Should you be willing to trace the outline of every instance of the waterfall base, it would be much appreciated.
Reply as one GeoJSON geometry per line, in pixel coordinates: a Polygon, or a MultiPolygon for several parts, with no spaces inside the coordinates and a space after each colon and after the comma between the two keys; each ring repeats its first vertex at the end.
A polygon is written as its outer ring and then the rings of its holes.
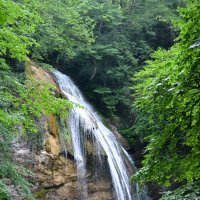
{"type": "MultiPolygon", "coordinates": [[[[77,175],[76,167],[73,160],[67,159],[62,156],[57,156],[53,154],[44,150],[39,152],[31,153],[27,144],[25,140],[20,139],[20,141],[13,144],[14,155],[15,161],[25,166],[33,172],[33,175],[26,178],[33,183],[32,190],[37,199],[48,200],[73,200],[78,199],[79,195],[77,189],[78,188],[77,175]]],[[[112,192],[112,180],[101,180],[97,182],[88,173],[88,200],[113,200],[115,199],[112,192]]],[[[19,193],[15,187],[11,183],[10,188],[12,192],[12,200],[16,200],[23,199],[23,197],[19,195],[19,193]]]]}

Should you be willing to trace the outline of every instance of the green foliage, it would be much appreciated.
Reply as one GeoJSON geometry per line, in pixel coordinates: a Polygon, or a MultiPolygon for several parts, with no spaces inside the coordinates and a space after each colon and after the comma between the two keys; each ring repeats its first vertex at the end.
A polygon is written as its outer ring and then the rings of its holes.
{"type": "Polygon", "coordinates": [[[1,86],[0,95],[0,150],[1,148],[0,155],[0,171],[1,183],[0,181],[1,186],[0,198],[10,199],[8,191],[6,188],[5,178],[10,178],[15,184],[19,186],[21,190],[32,198],[32,196],[28,188],[29,184],[23,179],[21,175],[20,170],[17,170],[15,165],[11,161],[11,148],[10,150],[11,143],[15,137],[15,133],[19,119],[19,114],[11,111],[13,106],[14,98],[17,93],[20,84],[15,76],[11,72],[8,66],[2,58],[0,61],[1,70],[0,71],[0,88],[1,86]]]}
{"type": "Polygon", "coordinates": [[[17,134],[21,133],[30,138],[34,138],[38,133],[36,122],[43,114],[67,115],[66,111],[72,107],[71,103],[56,97],[54,93],[55,88],[45,83],[39,82],[35,80],[28,80],[24,83],[24,76],[13,71],[18,71],[11,64],[11,68],[6,62],[13,63],[13,58],[19,61],[24,61],[30,52],[30,48],[34,46],[34,53],[44,57],[54,52],[58,52],[65,56],[72,56],[76,48],[82,44],[87,45],[93,41],[91,30],[93,26],[92,20],[87,17],[82,17],[88,12],[81,9],[83,2],[77,1],[63,1],[59,3],[54,1],[22,1],[0,0],[0,65],[0,155],[0,199],[11,199],[7,187],[8,179],[17,187],[23,196],[27,196],[30,200],[34,198],[29,189],[30,185],[24,178],[27,174],[23,168],[16,165],[12,160],[12,155],[11,151],[12,141],[16,138],[17,134]],[[36,40],[40,43],[40,49],[36,40]],[[36,29],[37,33],[33,34],[36,29]],[[5,61],[3,57],[7,59],[5,61]]]}
{"type": "Polygon", "coordinates": [[[24,60],[25,59],[28,52],[28,48],[34,44],[35,44],[35,40],[33,40],[30,36],[30,34],[34,32],[36,26],[40,21],[40,19],[38,15],[27,8],[26,6],[10,0],[0,0],[0,19],[1,17],[0,26],[0,56],[4,55],[8,55],[12,58],[16,58],[20,60],[24,60]]]}
{"type": "Polygon", "coordinates": [[[87,2],[79,0],[59,0],[61,1],[47,0],[42,1],[38,0],[30,3],[35,5],[37,3],[36,9],[42,18],[43,22],[38,25],[37,29],[33,36],[41,46],[32,49],[33,53],[32,57],[41,60],[46,59],[50,56],[54,56],[56,60],[62,59],[67,60],[75,55],[77,50],[82,47],[83,48],[89,45],[94,41],[92,32],[93,26],[93,21],[87,15],[88,9],[87,2]]]}
{"type": "Polygon", "coordinates": [[[143,162],[143,166],[136,175],[135,178],[141,183],[145,183],[150,181],[154,181],[162,185],[169,186],[175,182],[188,182],[189,184],[200,178],[200,145],[199,141],[200,137],[200,127],[199,123],[200,119],[200,104],[199,81],[200,67],[199,62],[200,54],[200,50],[197,42],[200,36],[200,15],[199,11],[200,7],[198,0],[193,0],[188,2],[187,8],[178,9],[182,18],[175,23],[180,29],[180,35],[177,39],[177,43],[170,50],[158,50],[152,56],[153,60],[147,62],[147,66],[141,71],[136,74],[134,80],[136,85],[134,88],[137,94],[135,105],[140,112],[137,126],[146,134],[146,138],[149,143],[146,148],[145,158],[143,162]]]}
{"type": "Polygon", "coordinates": [[[95,23],[94,34],[96,40],[94,44],[87,48],[80,48],[76,56],[69,63],[61,62],[59,64],[66,68],[67,73],[70,73],[82,88],[81,88],[90,100],[95,103],[102,113],[108,117],[117,118],[120,116],[121,120],[128,126],[133,120],[133,115],[130,111],[133,100],[129,88],[132,76],[144,63],[144,61],[148,58],[150,53],[159,46],[162,46],[167,48],[172,44],[174,31],[170,28],[170,23],[167,17],[176,17],[175,10],[181,1],[170,1],[165,0],[159,1],[143,1],[137,2],[131,1],[123,3],[102,0],[100,1],[90,1],[89,17],[93,19],[95,23]]]}
{"type": "Polygon", "coordinates": [[[64,99],[57,98],[54,94],[54,88],[47,84],[33,80],[27,80],[24,85],[19,81],[18,74],[12,73],[9,67],[2,58],[0,61],[0,89],[0,139],[0,172],[1,182],[2,188],[0,192],[2,199],[4,195],[5,196],[10,197],[6,189],[6,178],[11,179],[14,184],[18,187],[23,195],[27,196],[31,199],[34,199],[33,195],[30,192],[29,188],[30,184],[23,178],[27,173],[19,169],[19,167],[12,162],[11,151],[10,147],[13,140],[16,138],[17,134],[22,133],[27,137],[31,137],[38,132],[36,125],[35,127],[36,121],[35,120],[40,118],[43,114],[47,115],[51,113],[57,115],[62,115],[66,116],[67,112],[66,111],[71,108],[72,104],[64,99]]]}
{"type": "Polygon", "coordinates": [[[83,18],[84,12],[81,8],[80,1],[63,1],[59,3],[55,3],[55,1],[22,1],[0,0],[0,64],[0,154],[0,199],[11,199],[7,187],[7,179],[10,179],[19,189],[23,196],[27,196],[31,199],[35,199],[29,189],[30,184],[23,178],[27,173],[19,169],[17,165],[13,163],[11,150],[12,142],[19,133],[23,133],[26,137],[33,138],[39,134],[36,125],[36,121],[44,114],[67,115],[66,111],[71,108],[72,104],[63,99],[56,97],[54,93],[55,88],[45,83],[39,82],[35,80],[28,80],[24,82],[24,75],[18,73],[16,69],[12,65],[14,62],[13,58],[19,61],[24,61],[29,53],[31,48],[41,56],[57,52],[63,53],[66,56],[71,56],[75,48],[81,44],[87,45],[93,41],[91,31],[93,22],[87,17],[83,18]],[[39,41],[40,49],[35,39],[39,41]],[[35,30],[37,30],[37,34],[33,35],[35,30]]]}
{"type": "Polygon", "coordinates": [[[25,87],[20,89],[19,93],[19,97],[16,100],[15,104],[13,105],[18,109],[19,109],[23,117],[22,119],[23,125],[24,128],[32,132],[37,132],[37,130],[34,125],[35,123],[35,118],[39,118],[43,115],[55,114],[59,116],[60,115],[66,116],[67,114],[66,110],[72,108],[72,104],[64,99],[58,98],[55,95],[53,91],[56,89],[52,85],[32,79],[25,81],[25,87]]]}
{"type": "Polygon", "coordinates": [[[9,193],[5,184],[0,180],[0,199],[5,200],[10,200],[10,198],[9,193]]]}
{"type": "MultiPolygon", "coordinates": [[[[34,200],[35,199],[33,195],[31,193],[29,187],[30,187],[30,183],[24,179],[24,176],[28,174],[27,173],[22,166],[21,168],[20,168],[13,165],[14,164],[8,161],[9,160],[4,160],[4,162],[2,163],[0,163],[0,176],[3,181],[6,178],[10,178],[13,182],[18,188],[20,192],[24,195],[29,197],[32,200],[34,200]]],[[[1,199],[5,198],[6,199],[10,199],[9,192],[8,192],[6,184],[2,181],[1,180],[0,185],[2,185],[2,193],[0,193],[0,197],[1,199]]]]}
{"type": "MultiPolygon", "coordinates": [[[[46,21],[41,21],[39,9],[48,4],[48,2],[41,1],[37,6],[37,2],[29,1],[22,1],[0,0],[0,57],[0,134],[0,180],[0,199],[11,199],[7,187],[7,179],[10,179],[17,187],[24,196],[28,196],[31,199],[35,199],[34,198],[29,189],[30,184],[23,178],[27,174],[24,170],[13,163],[11,151],[12,141],[16,138],[17,134],[22,133],[28,137],[34,137],[38,132],[36,125],[36,120],[44,114],[66,115],[66,110],[71,108],[71,103],[56,97],[54,93],[55,88],[47,84],[39,82],[35,80],[28,80],[24,82],[25,79],[23,74],[19,74],[12,64],[6,64],[9,63],[14,63],[13,58],[22,61],[26,60],[28,54],[33,44],[37,49],[38,45],[35,39],[33,39],[33,34],[37,27],[38,30],[39,23],[51,27],[50,19],[46,15],[46,21]]],[[[83,20],[81,20],[80,24],[71,29],[75,32],[76,30],[86,41],[88,38],[87,32],[84,28],[88,25],[87,23],[83,25],[83,20]]],[[[67,17],[71,17],[71,25],[79,19],[78,11],[71,12],[65,15],[62,23],[65,23],[67,17]]],[[[49,7],[52,15],[55,10],[55,5],[53,1],[44,14],[45,16],[48,12],[49,7]]],[[[56,15],[66,6],[62,5],[56,15]]],[[[66,42],[62,48],[67,47],[66,42]]],[[[73,40],[71,34],[69,39],[73,40]]],[[[49,33],[48,37],[50,38],[50,31],[49,33]]],[[[54,20],[54,25],[57,23],[54,20]]],[[[58,37],[57,43],[60,39],[58,37]]],[[[62,36],[64,38],[64,32],[62,36]]]]}
{"type": "Polygon", "coordinates": [[[191,183],[185,184],[187,185],[182,186],[174,191],[170,191],[166,192],[162,198],[160,199],[163,200],[186,200],[191,199],[198,200],[200,199],[200,195],[199,182],[197,181],[198,182],[191,183]]]}

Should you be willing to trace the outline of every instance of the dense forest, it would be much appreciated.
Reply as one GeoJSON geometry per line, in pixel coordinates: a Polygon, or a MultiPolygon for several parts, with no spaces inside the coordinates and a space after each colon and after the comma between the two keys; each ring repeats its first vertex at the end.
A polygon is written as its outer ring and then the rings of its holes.
{"type": "Polygon", "coordinates": [[[72,108],[72,103],[63,99],[58,95],[53,95],[54,86],[27,77],[26,67],[28,63],[34,62],[45,70],[55,68],[71,76],[83,92],[86,97],[96,108],[107,123],[115,125],[119,131],[129,142],[131,147],[129,151],[134,155],[139,170],[132,177],[131,181],[137,181],[141,187],[147,185],[153,198],[167,200],[200,199],[200,90],[200,5],[199,0],[62,0],[56,1],[52,0],[0,0],[0,199],[4,200],[11,199],[7,186],[9,178],[28,199],[36,199],[30,190],[31,184],[26,178],[29,173],[24,166],[19,169],[18,164],[13,161],[11,144],[18,135],[22,134],[31,141],[32,150],[39,150],[42,146],[38,140],[41,134],[37,127],[38,119],[44,114],[52,114],[66,117],[64,111],[72,108]],[[151,192],[156,187],[157,195],[155,191],[151,192]]]}

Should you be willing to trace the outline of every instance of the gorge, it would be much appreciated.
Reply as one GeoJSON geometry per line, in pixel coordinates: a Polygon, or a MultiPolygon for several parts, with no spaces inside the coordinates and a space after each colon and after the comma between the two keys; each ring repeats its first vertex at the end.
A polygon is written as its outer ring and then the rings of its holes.
{"type": "Polygon", "coordinates": [[[73,146],[74,156],[76,161],[78,178],[79,184],[80,199],[87,199],[87,163],[88,161],[87,154],[92,154],[92,157],[90,157],[90,163],[93,167],[93,177],[97,179],[97,182],[106,176],[102,175],[105,173],[111,174],[112,181],[114,189],[116,195],[115,199],[120,200],[131,200],[135,199],[142,200],[148,199],[144,191],[140,192],[138,191],[137,184],[130,184],[130,175],[136,170],[132,160],[128,155],[124,148],[120,145],[113,133],[103,124],[101,119],[99,115],[95,112],[91,105],[86,102],[78,88],[76,87],[70,78],[57,71],[54,74],[60,87],[61,91],[65,94],[68,99],[78,105],[70,111],[69,123],[73,146]],[[90,141],[91,149],[87,149],[87,142],[88,138],[90,141]],[[109,166],[109,170],[105,167],[105,166],[109,166]]]}
{"type": "Polygon", "coordinates": [[[199,0],[58,0],[0,0],[0,200],[159,200],[200,200],[200,64],[200,7],[199,0]]]}
{"type": "MultiPolygon", "coordinates": [[[[69,77],[58,71],[53,71],[53,75],[47,71],[33,64],[27,68],[29,76],[56,85],[57,91],[66,99],[73,103],[73,107],[69,112],[68,117],[44,116],[40,119],[40,129],[45,130],[42,134],[43,141],[42,142],[43,146],[41,150],[37,152],[30,152],[30,146],[27,141],[19,139],[13,146],[15,159],[20,163],[27,165],[29,159],[29,169],[35,173],[32,178],[34,183],[33,191],[36,195],[42,191],[42,197],[37,199],[56,199],[101,200],[146,200],[150,199],[147,195],[146,189],[139,190],[137,183],[130,183],[130,177],[137,171],[132,158],[121,145],[116,134],[112,132],[109,128],[104,125],[100,116],[88,102],[86,101],[78,88],[69,77]],[[29,157],[31,153],[32,158],[29,157]]],[[[19,199],[19,196],[13,196],[13,199],[19,199]]]]}

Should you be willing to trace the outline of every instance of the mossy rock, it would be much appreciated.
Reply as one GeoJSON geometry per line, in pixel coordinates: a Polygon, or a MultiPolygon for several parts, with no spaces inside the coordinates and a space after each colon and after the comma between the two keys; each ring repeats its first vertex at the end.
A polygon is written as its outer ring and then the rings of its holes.
{"type": "Polygon", "coordinates": [[[48,193],[48,190],[44,189],[41,189],[41,190],[35,193],[34,194],[35,198],[37,199],[41,199],[45,198],[47,193],[48,193]]]}

